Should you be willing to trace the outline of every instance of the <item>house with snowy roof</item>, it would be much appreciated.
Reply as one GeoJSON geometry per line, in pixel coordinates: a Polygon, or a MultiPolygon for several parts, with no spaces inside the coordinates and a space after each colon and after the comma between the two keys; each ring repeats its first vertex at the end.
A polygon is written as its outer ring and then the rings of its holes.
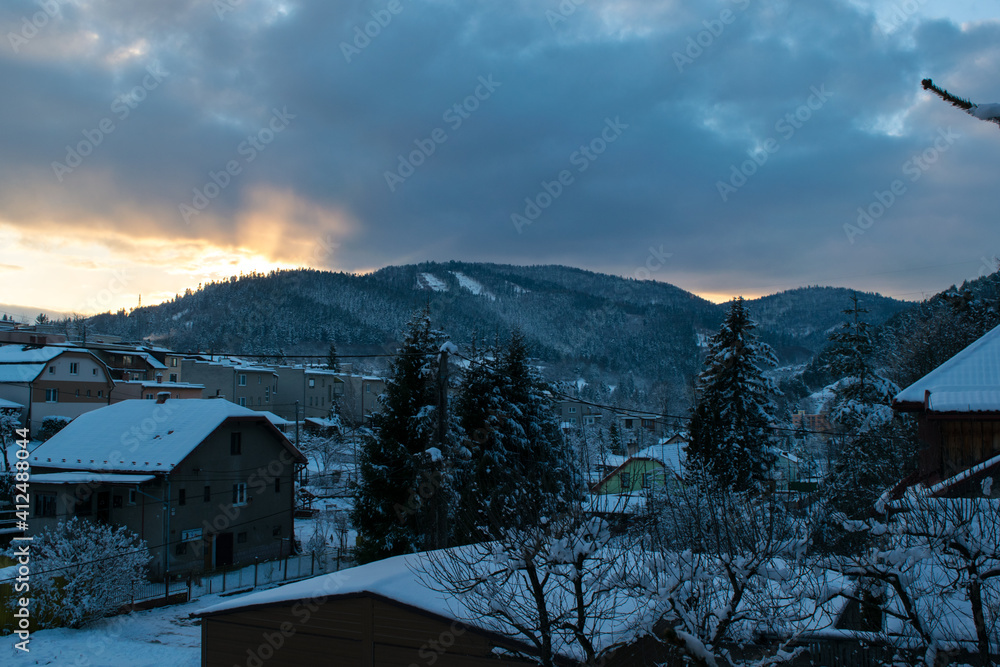
{"type": "Polygon", "coordinates": [[[155,400],[127,400],[82,415],[31,453],[33,509],[28,524],[33,534],[74,517],[128,527],[146,541],[152,555],[151,576],[160,577],[290,555],[293,543],[294,480],[297,467],[307,460],[265,415],[221,399],[169,399],[165,392],[155,400]]]}
{"type": "Polygon", "coordinates": [[[683,439],[669,438],[635,453],[601,479],[592,489],[595,495],[623,494],[655,489],[664,490],[677,489],[682,482],[684,471],[684,448],[686,443],[683,439]]]}
{"type": "MultiPolygon", "coordinates": [[[[918,419],[918,437],[922,448],[919,455],[918,471],[904,482],[905,486],[921,483],[937,495],[950,496],[982,495],[984,478],[995,480],[1000,474],[1000,326],[989,332],[934,370],[901,391],[893,399],[892,406],[896,411],[914,413],[918,419]]],[[[992,484],[992,496],[1000,494],[1000,485],[992,484]]]]}
{"type": "Polygon", "coordinates": [[[71,347],[8,344],[0,346],[0,399],[24,406],[21,419],[34,431],[39,429],[44,418],[54,416],[73,418],[108,404],[111,392],[115,385],[108,368],[101,360],[87,350],[71,347]]]}

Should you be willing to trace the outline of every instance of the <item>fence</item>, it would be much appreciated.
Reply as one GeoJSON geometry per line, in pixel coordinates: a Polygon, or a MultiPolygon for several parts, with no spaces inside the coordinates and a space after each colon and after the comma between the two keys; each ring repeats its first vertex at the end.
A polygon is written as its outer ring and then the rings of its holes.
{"type": "MultiPolygon", "coordinates": [[[[145,582],[134,587],[113,600],[111,606],[125,612],[182,603],[203,595],[252,590],[258,587],[302,579],[340,569],[354,562],[352,550],[343,551],[335,549],[320,553],[309,553],[277,559],[257,561],[248,565],[233,566],[206,572],[192,573],[184,579],[169,579],[159,582],[145,582]]],[[[9,634],[14,626],[13,610],[10,603],[13,580],[0,581],[0,635],[9,634]]]]}

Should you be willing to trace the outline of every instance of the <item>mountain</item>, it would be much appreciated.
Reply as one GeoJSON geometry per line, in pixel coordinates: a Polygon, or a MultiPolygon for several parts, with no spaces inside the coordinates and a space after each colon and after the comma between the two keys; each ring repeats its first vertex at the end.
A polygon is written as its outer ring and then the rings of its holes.
{"type": "MultiPolygon", "coordinates": [[[[486,344],[518,327],[524,332],[534,355],[548,365],[549,377],[581,377],[640,392],[656,407],[673,400],[688,403],[693,376],[700,370],[701,356],[697,341],[716,332],[726,309],[670,284],[612,276],[563,266],[528,266],[451,262],[388,267],[365,276],[303,269],[234,277],[176,297],[167,303],[88,318],[88,329],[135,340],[146,338],[177,350],[274,355],[323,354],[332,340],[342,355],[395,352],[397,337],[415,311],[429,306],[434,323],[466,350],[475,340],[486,344]]],[[[840,322],[850,291],[836,288],[805,288],[749,301],[751,311],[760,322],[760,333],[789,361],[808,360],[825,342],[826,332],[840,322]]],[[[873,318],[885,319],[908,304],[872,294],[873,318]]]]}

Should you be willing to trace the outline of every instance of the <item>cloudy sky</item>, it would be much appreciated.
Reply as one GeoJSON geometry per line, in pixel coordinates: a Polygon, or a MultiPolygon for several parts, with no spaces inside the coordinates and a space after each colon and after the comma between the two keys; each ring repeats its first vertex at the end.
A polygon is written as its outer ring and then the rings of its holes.
{"type": "Polygon", "coordinates": [[[923,77],[974,102],[1000,102],[1000,2],[994,0],[488,0],[7,0],[0,5],[0,81],[0,302],[84,313],[159,302],[200,283],[244,272],[303,266],[362,272],[393,264],[450,259],[524,264],[557,263],[674,284],[713,299],[764,294],[803,285],[843,285],[913,300],[986,272],[1000,251],[997,177],[999,126],[976,120],[920,89],[923,77]]]}

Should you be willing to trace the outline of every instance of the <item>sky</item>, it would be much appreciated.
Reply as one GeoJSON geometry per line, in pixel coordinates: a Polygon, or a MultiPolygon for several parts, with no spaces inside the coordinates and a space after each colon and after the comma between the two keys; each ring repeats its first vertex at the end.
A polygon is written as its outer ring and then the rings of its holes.
{"type": "Polygon", "coordinates": [[[993,271],[1000,246],[996,182],[1000,127],[971,117],[921,89],[923,78],[976,103],[1000,102],[1000,0],[767,0],[82,0],[5,0],[0,6],[0,73],[5,95],[0,110],[0,302],[85,314],[158,303],[212,279],[299,266],[363,273],[388,265],[450,260],[563,265],[670,283],[714,300],[766,294],[807,285],[839,285],[914,300],[993,271]]]}

